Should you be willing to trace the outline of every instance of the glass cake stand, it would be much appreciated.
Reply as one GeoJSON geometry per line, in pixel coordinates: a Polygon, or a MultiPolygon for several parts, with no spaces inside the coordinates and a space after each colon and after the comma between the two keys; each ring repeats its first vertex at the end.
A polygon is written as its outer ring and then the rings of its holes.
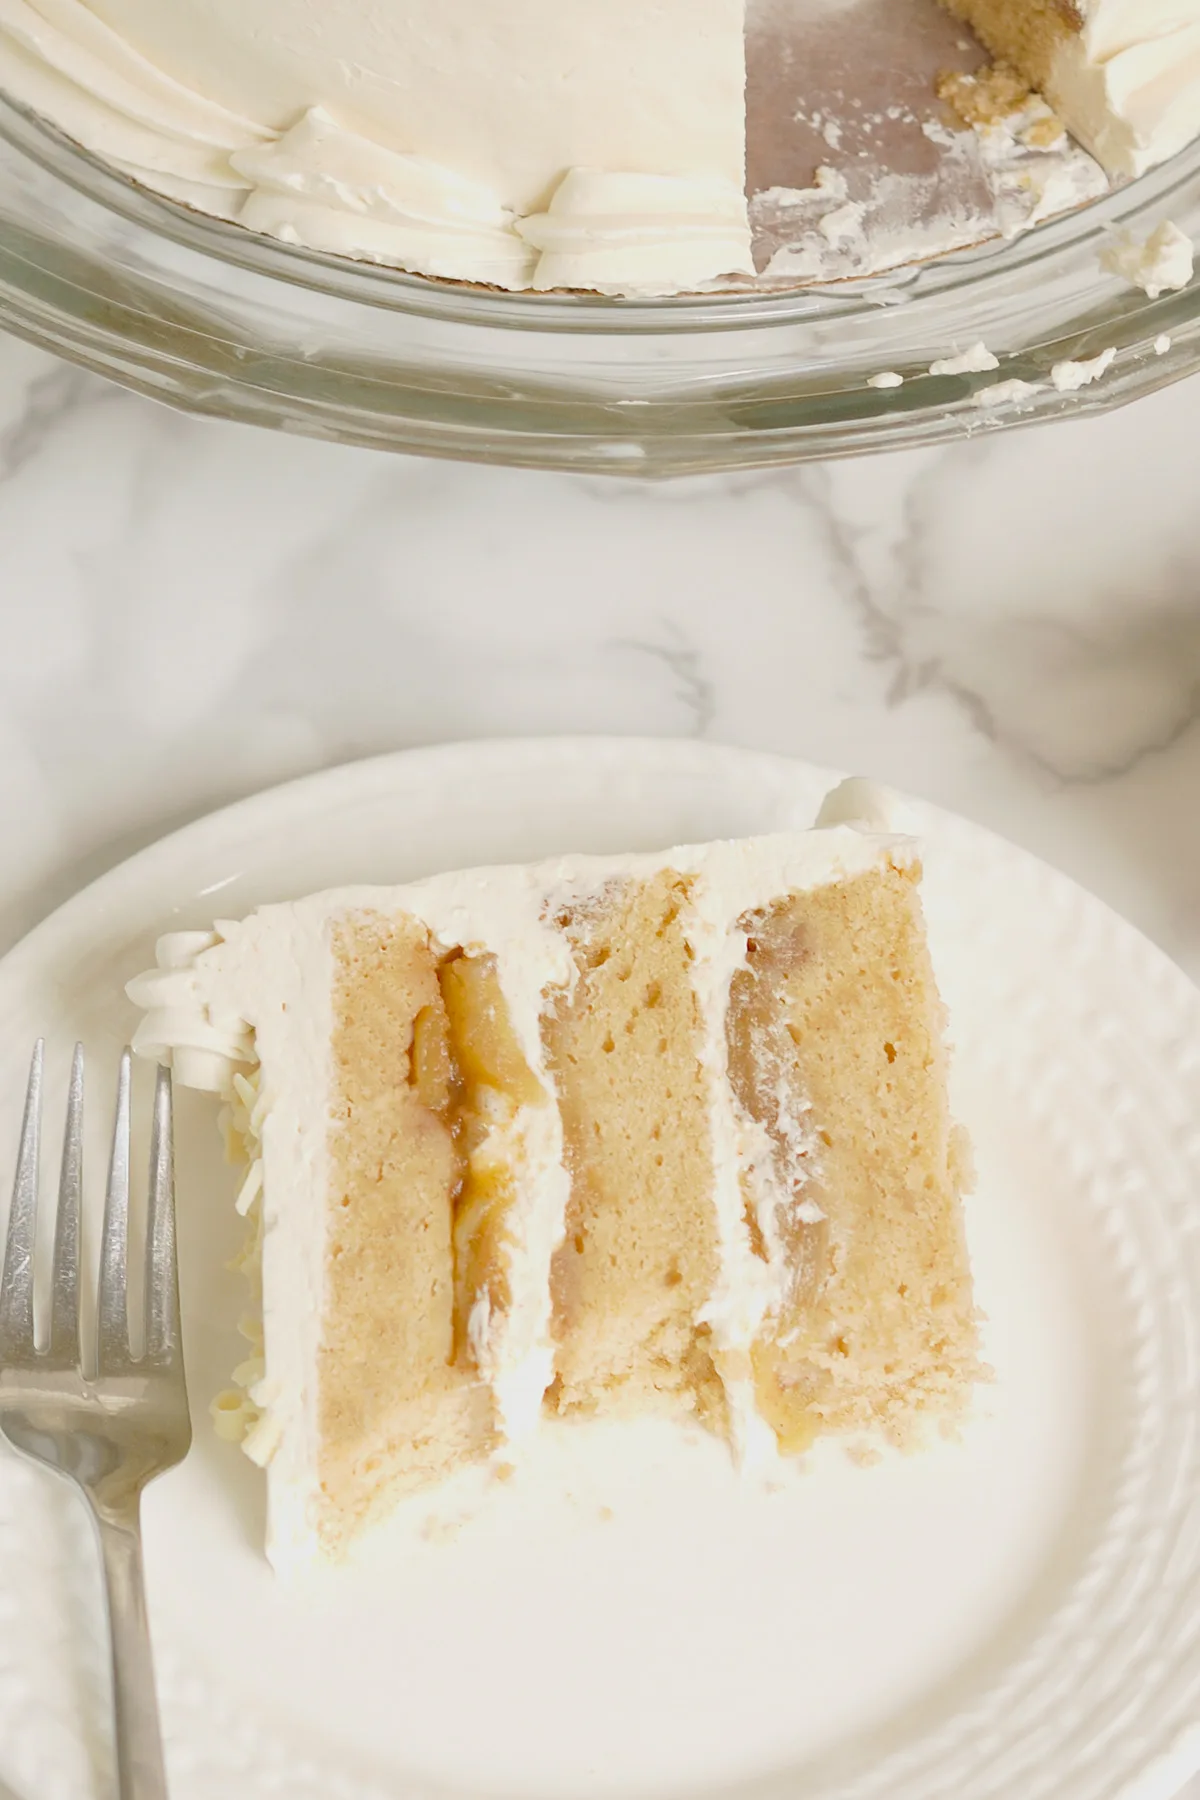
{"type": "Polygon", "coordinates": [[[514,295],[447,285],[268,241],[158,198],[106,168],[34,116],[0,97],[0,327],[182,409],[355,444],[479,461],[652,476],[790,463],[904,447],[1115,407],[1200,368],[1200,285],[1153,300],[1100,267],[1100,252],[1118,229],[1145,236],[1164,218],[1200,239],[1200,146],[1125,189],[1006,244],[990,244],[876,278],[795,291],[632,302],[580,297],[514,295]],[[1096,384],[1068,394],[1046,385],[995,406],[974,397],[1001,382],[1045,383],[1055,362],[1092,358],[1112,347],[1116,361],[1096,384]],[[929,365],[982,339],[1002,361],[996,372],[931,376],[929,365]],[[884,370],[904,376],[903,386],[868,386],[884,370]]]}

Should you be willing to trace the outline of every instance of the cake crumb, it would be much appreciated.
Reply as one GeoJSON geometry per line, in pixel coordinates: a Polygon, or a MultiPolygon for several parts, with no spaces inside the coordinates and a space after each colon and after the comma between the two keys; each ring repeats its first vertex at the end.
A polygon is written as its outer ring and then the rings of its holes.
{"type": "Polygon", "coordinates": [[[1060,146],[1067,135],[1062,121],[1048,108],[1045,112],[1038,111],[1032,119],[1018,133],[1019,139],[1027,148],[1047,151],[1060,146]]]}
{"type": "Polygon", "coordinates": [[[1172,338],[1166,334],[1162,334],[1156,339],[1153,347],[1155,355],[1160,357],[1168,353],[1172,347],[1172,338]]]}
{"type": "Polygon", "coordinates": [[[877,389],[895,389],[904,385],[904,376],[895,371],[881,371],[868,378],[867,386],[877,389]]]}
{"type": "Polygon", "coordinates": [[[951,110],[962,124],[970,127],[995,124],[1021,110],[1029,98],[1030,88],[1014,71],[1001,64],[983,67],[975,73],[946,71],[938,76],[935,88],[937,95],[951,110]]]}
{"type": "Polygon", "coordinates": [[[1011,144],[1042,155],[1062,151],[1070,144],[1066,127],[1040,94],[1007,64],[1000,62],[973,73],[945,72],[938,78],[936,93],[962,126],[972,129],[986,143],[1007,138],[1011,144]]]}

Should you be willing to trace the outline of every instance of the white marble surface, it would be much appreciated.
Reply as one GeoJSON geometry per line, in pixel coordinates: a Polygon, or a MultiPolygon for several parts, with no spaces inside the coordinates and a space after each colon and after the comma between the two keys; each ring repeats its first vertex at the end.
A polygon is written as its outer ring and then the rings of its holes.
{"type": "Polygon", "coordinates": [[[1186,384],[1105,419],[994,436],[956,447],[770,474],[649,486],[399,459],[180,417],[13,342],[0,339],[0,833],[0,942],[10,940],[84,880],[179,822],[262,785],[336,761],[409,744],[487,734],[577,732],[694,733],[862,770],[969,814],[1041,853],[1098,891],[1200,973],[1200,495],[1195,478],[1200,383],[1186,384]]]}
{"type": "Polygon", "coordinates": [[[181,418],[9,341],[0,343],[0,947],[84,881],[179,822],[276,780],[365,753],[456,737],[569,731],[698,734],[864,771],[971,815],[1045,856],[1109,899],[1197,974],[1200,970],[1200,494],[1195,473],[1200,381],[1108,418],[883,459],[658,487],[413,462],[181,418]]]}

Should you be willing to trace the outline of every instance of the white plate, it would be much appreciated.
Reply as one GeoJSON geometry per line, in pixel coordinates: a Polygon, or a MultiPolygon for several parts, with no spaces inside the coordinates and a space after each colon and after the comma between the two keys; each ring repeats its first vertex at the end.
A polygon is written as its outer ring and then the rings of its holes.
{"type": "MultiPolygon", "coordinates": [[[[867,1469],[825,1453],[812,1474],[771,1495],[739,1486],[717,1446],[686,1442],[665,1428],[583,1433],[567,1495],[526,1484],[452,1540],[287,1589],[260,1558],[260,1476],[208,1430],[205,1404],[239,1354],[240,1283],[221,1266],[239,1238],[207,1101],[181,1095],[178,1150],[187,1356],[198,1433],[191,1457],[147,1496],[147,1562],[174,1800],[408,1800],[436,1793],[566,1798],[708,1791],[771,1800],[1165,1800],[1200,1762],[1200,1517],[1197,1445],[1200,1296],[1200,995],[1162,955],[1094,899],[1022,853],[959,820],[913,805],[913,823],[927,838],[927,906],[935,958],[954,1024],[956,1107],[974,1135],[980,1174],[967,1225],[996,1375],[962,1441],[867,1469]]],[[[807,824],[830,777],[786,760],[682,742],[571,740],[455,746],[380,759],[300,782],[209,818],[156,846],[77,896],[0,964],[0,1158],[11,1158],[28,1044],[46,1032],[59,1076],[75,1036],[106,1071],[133,1022],[121,984],[147,962],[157,933],[330,884],[405,879],[446,866],[581,850],[643,847],[807,824]]],[[[0,1456],[0,1772],[25,1800],[101,1794],[107,1722],[93,1561],[75,1502],[42,1472],[0,1456]]]]}

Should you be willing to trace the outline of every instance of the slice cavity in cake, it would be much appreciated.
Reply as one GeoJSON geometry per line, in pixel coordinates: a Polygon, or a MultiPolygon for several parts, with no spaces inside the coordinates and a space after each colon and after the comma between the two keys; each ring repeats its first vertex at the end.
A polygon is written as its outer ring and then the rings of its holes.
{"type": "Polygon", "coordinates": [[[144,1014],[135,1047],[171,1059],[178,1082],[224,1094],[229,1138],[248,1167],[238,1206],[248,1217],[249,1355],[214,1408],[218,1425],[268,1471],[268,1552],[277,1566],[341,1554],[363,1526],[473,1467],[504,1469],[548,1422],[657,1413],[706,1427],[744,1461],[800,1453],[823,1431],[917,1443],[925,1421],[961,1413],[977,1374],[976,1331],[960,1198],[963,1161],[948,1108],[942,1014],[925,941],[916,843],[882,828],[862,784],[845,784],[811,832],[619,858],[587,858],[442,876],[403,887],[342,889],[160,942],[157,968],[129,985],[144,1014]]]}
{"type": "Polygon", "coordinates": [[[1042,92],[1070,130],[1112,174],[1136,176],[1177,153],[1200,133],[1200,0],[943,0],[950,10],[970,25],[990,51],[1042,92]]]}

